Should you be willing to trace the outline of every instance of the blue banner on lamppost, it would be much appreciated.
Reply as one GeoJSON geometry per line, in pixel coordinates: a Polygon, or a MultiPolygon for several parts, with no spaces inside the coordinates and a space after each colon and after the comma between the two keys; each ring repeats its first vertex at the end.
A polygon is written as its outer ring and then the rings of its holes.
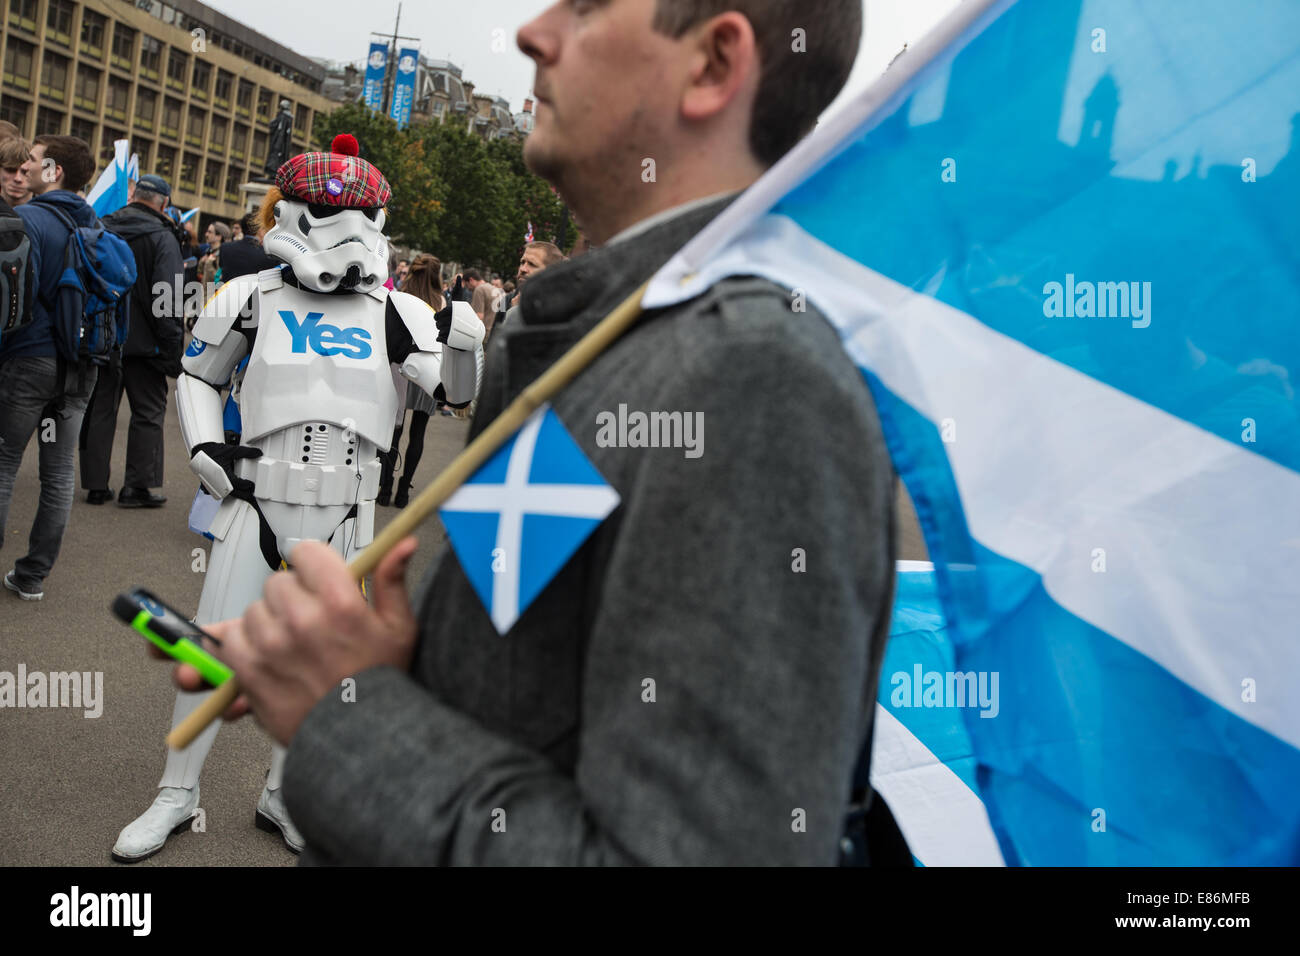
{"type": "Polygon", "coordinates": [[[381,111],[385,108],[383,101],[385,76],[388,56],[388,44],[382,43],[371,43],[368,57],[364,91],[364,100],[367,108],[373,111],[381,111]]]}
{"type": "Polygon", "coordinates": [[[418,48],[403,48],[397,66],[390,116],[397,122],[399,129],[405,128],[409,123],[414,95],[419,53],[418,48]]]}

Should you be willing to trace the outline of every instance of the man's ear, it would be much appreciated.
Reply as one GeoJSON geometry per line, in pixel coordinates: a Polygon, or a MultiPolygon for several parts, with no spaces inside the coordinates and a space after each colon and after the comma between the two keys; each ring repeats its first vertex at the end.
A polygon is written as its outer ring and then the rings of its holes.
{"type": "Polygon", "coordinates": [[[690,53],[692,69],[682,101],[682,116],[688,120],[705,120],[725,112],[738,98],[755,96],[758,88],[760,67],[758,48],[752,25],[744,15],[736,11],[728,11],[690,29],[683,40],[694,45],[690,53]]]}

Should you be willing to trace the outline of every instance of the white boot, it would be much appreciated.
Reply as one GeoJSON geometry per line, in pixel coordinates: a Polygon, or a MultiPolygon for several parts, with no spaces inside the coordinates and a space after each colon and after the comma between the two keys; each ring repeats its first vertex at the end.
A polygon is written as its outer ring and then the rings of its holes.
{"type": "Polygon", "coordinates": [[[285,806],[281,789],[272,790],[269,786],[264,788],[259,798],[255,819],[256,828],[267,832],[280,833],[287,848],[295,854],[300,853],[304,845],[303,838],[292,822],[285,806]]]}
{"type": "Polygon", "coordinates": [[[148,810],[122,830],[112,851],[113,858],[121,862],[137,862],[151,856],[161,850],[169,836],[187,828],[199,803],[199,788],[195,786],[191,789],[172,787],[161,788],[158,795],[148,810]]]}

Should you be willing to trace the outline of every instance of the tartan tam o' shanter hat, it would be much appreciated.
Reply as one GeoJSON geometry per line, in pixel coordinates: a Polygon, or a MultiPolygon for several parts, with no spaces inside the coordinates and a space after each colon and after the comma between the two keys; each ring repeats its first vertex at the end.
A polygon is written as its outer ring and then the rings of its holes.
{"type": "Polygon", "coordinates": [[[275,185],[285,197],[309,203],[346,208],[374,208],[386,205],[391,197],[391,188],[385,177],[373,164],[359,157],[359,145],[352,135],[344,133],[336,136],[331,143],[331,151],[303,153],[289,159],[277,169],[275,185]]]}

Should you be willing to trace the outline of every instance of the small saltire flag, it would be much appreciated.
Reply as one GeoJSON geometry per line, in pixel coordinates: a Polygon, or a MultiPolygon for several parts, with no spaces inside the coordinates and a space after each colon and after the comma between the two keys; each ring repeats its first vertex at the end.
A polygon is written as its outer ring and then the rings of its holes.
{"type": "Polygon", "coordinates": [[[180,215],[179,223],[183,224],[195,219],[200,213],[200,207],[193,207],[180,215]]]}
{"type": "Polygon", "coordinates": [[[138,153],[132,153],[128,162],[127,169],[128,180],[132,182],[138,182],[140,175],[140,158],[138,153]]]}
{"type": "Polygon", "coordinates": [[[439,509],[451,545],[498,632],[504,635],[595,529],[618,505],[620,498],[578,446],[549,405],[545,405],[439,509]]]}
{"type": "Polygon", "coordinates": [[[129,161],[129,140],[115,140],[114,145],[114,159],[101,174],[94,185],[86,195],[86,200],[92,207],[97,216],[103,217],[128,205],[129,161]]]}
{"type": "Polygon", "coordinates": [[[529,220],[527,232],[524,241],[530,243],[534,241],[534,229],[533,224],[529,220]]]}
{"type": "MultiPolygon", "coordinates": [[[[890,452],[920,516],[953,656],[936,689],[923,661],[918,711],[960,712],[971,755],[935,753],[983,804],[1007,865],[1300,865],[1300,519],[1300,338],[1294,332],[1300,270],[1300,6],[1290,0],[1186,0],[968,0],[845,111],[817,129],[684,248],[652,281],[642,306],[666,308],[695,296],[726,275],[760,275],[804,294],[835,326],[872,395],[890,452]],[[997,712],[953,699],[970,675],[998,688],[997,712]]],[[[921,803],[963,797],[944,783],[890,808],[904,820],[921,803]]]]}

